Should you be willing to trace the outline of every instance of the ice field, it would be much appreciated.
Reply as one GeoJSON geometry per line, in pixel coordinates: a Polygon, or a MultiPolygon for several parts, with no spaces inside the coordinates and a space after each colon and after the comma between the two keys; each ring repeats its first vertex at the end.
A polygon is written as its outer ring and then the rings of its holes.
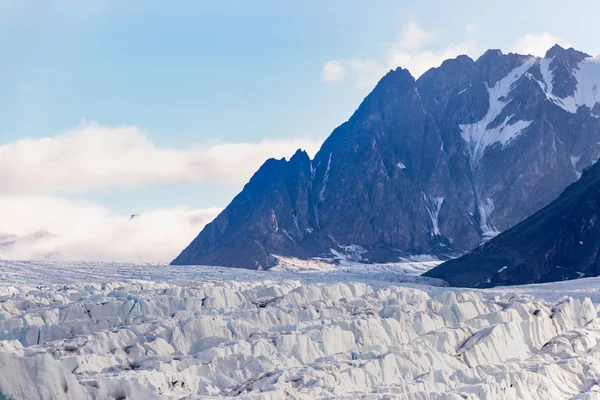
{"type": "Polygon", "coordinates": [[[263,272],[212,267],[179,267],[106,263],[40,262],[0,262],[0,399],[206,399],[235,397],[247,399],[533,399],[600,398],[600,324],[596,302],[600,302],[600,278],[477,291],[445,288],[438,282],[417,277],[436,262],[415,262],[372,266],[348,265],[332,268],[320,263],[305,264],[291,260],[278,271],[263,272]]]}

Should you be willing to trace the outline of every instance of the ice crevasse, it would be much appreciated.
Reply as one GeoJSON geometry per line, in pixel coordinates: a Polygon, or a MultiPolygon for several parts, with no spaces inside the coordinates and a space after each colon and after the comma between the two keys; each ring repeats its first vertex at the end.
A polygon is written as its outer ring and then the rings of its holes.
{"type": "Polygon", "coordinates": [[[207,399],[233,396],[246,399],[303,399],[326,398],[403,399],[600,399],[600,321],[593,303],[567,297],[553,303],[516,293],[486,299],[481,292],[450,291],[431,296],[424,290],[393,286],[377,289],[363,283],[304,284],[294,280],[242,282],[223,281],[163,283],[146,281],[38,286],[0,286],[0,392],[7,399],[207,399]]]}

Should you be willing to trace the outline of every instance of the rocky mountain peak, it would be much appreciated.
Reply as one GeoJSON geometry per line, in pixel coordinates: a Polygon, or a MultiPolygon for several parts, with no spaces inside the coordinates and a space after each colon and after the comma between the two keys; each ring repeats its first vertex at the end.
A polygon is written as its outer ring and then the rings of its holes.
{"type": "Polygon", "coordinates": [[[545,58],[549,64],[547,68],[552,74],[552,89],[551,93],[561,99],[563,99],[574,95],[577,89],[578,81],[575,72],[579,68],[579,64],[585,59],[591,57],[587,54],[576,50],[572,48],[565,49],[557,44],[546,52],[545,58]]]}
{"type": "Polygon", "coordinates": [[[415,84],[415,80],[408,70],[399,67],[389,71],[377,84],[373,90],[365,99],[358,109],[356,114],[352,116],[360,115],[360,110],[380,106],[382,102],[388,102],[390,98],[403,96],[407,92],[413,90],[415,84]]]}
{"type": "Polygon", "coordinates": [[[352,259],[363,262],[389,262],[399,257],[425,253],[447,258],[464,253],[520,222],[552,201],[568,185],[578,179],[582,169],[594,163],[600,154],[600,120],[589,111],[596,109],[594,86],[600,75],[595,59],[580,58],[586,54],[556,48],[549,52],[555,56],[548,60],[490,49],[475,61],[466,56],[460,56],[426,72],[417,80],[404,68],[388,71],[347,122],[335,129],[312,160],[305,152],[298,151],[288,160],[267,160],[225,210],[174,260],[174,264],[211,264],[265,269],[276,265],[278,256],[306,258],[352,259]],[[559,62],[571,68],[567,77],[564,68],[551,65],[559,62]],[[577,112],[587,105],[588,112],[577,112]],[[570,87],[571,96],[563,97],[570,87]]]}
{"type": "Polygon", "coordinates": [[[499,49],[488,49],[481,55],[479,59],[483,62],[485,62],[485,60],[496,60],[503,57],[504,53],[499,49]]]}
{"type": "Polygon", "coordinates": [[[547,58],[549,59],[554,57],[558,54],[561,54],[565,52],[565,49],[561,46],[559,44],[555,44],[545,53],[545,57],[543,58],[547,58]]]}
{"type": "Polygon", "coordinates": [[[557,44],[556,44],[547,51],[544,58],[549,58],[547,59],[555,58],[559,60],[560,62],[565,63],[575,64],[581,61],[585,58],[591,57],[589,54],[579,51],[573,48],[566,49],[557,44]]]}
{"type": "Polygon", "coordinates": [[[484,81],[487,83],[488,87],[493,87],[501,79],[507,76],[511,71],[522,65],[532,56],[511,53],[507,54],[502,53],[500,50],[488,50],[476,60],[476,63],[484,81]]]}

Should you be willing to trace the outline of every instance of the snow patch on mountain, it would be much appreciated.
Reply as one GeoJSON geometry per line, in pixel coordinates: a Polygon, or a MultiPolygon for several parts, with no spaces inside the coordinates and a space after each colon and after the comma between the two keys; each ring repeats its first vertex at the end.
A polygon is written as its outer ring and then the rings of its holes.
{"type": "Polygon", "coordinates": [[[544,85],[540,85],[547,97],[549,99],[565,110],[571,113],[576,113],[580,107],[585,106],[591,109],[600,101],[600,56],[596,57],[590,57],[586,58],[577,65],[573,72],[577,82],[575,93],[572,96],[561,98],[552,94],[554,79],[553,71],[549,69],[554,58],[540,60],[540,65],[542,76],[544,81],[544,85]]]}
{"type": "Polygon", "coordinates": [[[600,85],[600,57],[592,57],[584,59],[575,71],[575,76],[578,83],[576,91],[573,96],[562,100],[565,104],[565,108],[571,112],[576,112],[578,108],[584,105],[591,109],[596,103],[600,101],[600,95],[599,91],[600,85]]]}
{"type": "Polygon", "coordinates": [[[576,156],[571,156],[570,161],[571,159],[571,163],[576,174],[578,179],[581,177],[582,173],[583,172],[578,171],[576,165],[577,167],[577,163],[580,161],[581,157],[581,153],[579,156],[575,157],[576,156]]]}
{"type": "Polygon", "coordinates": [[[431,236],[442,236],[439,228],[439,217],[440,211],[444,201],[444,197],[439,197],[423,194],[426,209],[428,213],[431,220],[432,224],[431,236]]]}
{"type": "Polygon", "coordinates": [[[482,120],[473,124],[460,125],[461,133],[462,138],[469,144],[470,159],[473,167],[477,165],[483,154],[486,148],[495,143],[499,143],[505,145],[512,139],[529,126],[532,121],[511,121],[512,116],[506,117],[504,121],[496,126],[490,128],[489,125],[496,120],[508,102],[508,98],[513,86],[536,62],[535,58],[531,57],[522,64],[514,69],[505,77],[501,79],[492,87],[487,87],[489,98],[489,108],[487,113],[482,120]]]}
{"type": "Polygon", "coordinates": [[[486,241],[496,236],[501,233],[501,232],[492,225],[489,221],[490,216],[494,208],[494,204],[493,199],[487,198],[479,201],[480,228],[485,241],[486,241]]]}
{"type": "Polygon", "coordinates": [[[540,84],[547,96],[552,96],[553,86],[553,80],[554,78],[551,70],[550,69],[550,64],[554,61],[554,57],[549,58],[544,58],[540,60],[540,69],[543,80],[543,86],[540,84]]]}
{"type": "Polygon", "coordinates": [[[330,171],[331,165],[332,152],[329,155],[327,166],[324,174],[322,183],[322,187],[319,193],[319,199],[322,203],[323,202],[325,198],[325,193],[330,171]]]}
{"type": "Polygon", "coordinates": [[[506,145],[530,125],[532,121],[513,120],[515,115],[507,115],[500,123],[497,120],[510,100],[510,95],[515,83],[525,76],[538,59],[531,57],[495,83],[491,89],[486,83],[489,99],[489,107],[485,116],[478,123],[460,125],[461,136],[468,144],[470,165],[473,175],[473,187],[477,200],[477,212],[479,219],[479,226],[484,242],[498,235],[501,232],[490,223],[490,216],[494,208],[494,204],[492,198],[481,198],[477,177],[480,162],[486,149],[496,143],[506,145]]]}

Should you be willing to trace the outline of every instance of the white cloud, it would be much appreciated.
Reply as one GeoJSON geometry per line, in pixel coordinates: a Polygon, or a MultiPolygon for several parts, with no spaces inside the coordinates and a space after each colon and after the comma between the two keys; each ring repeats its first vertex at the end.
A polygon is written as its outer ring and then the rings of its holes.
{"type": "Polygon", "coordinates": [[[35,259],[46,258],[66,260],[112,261],[135,262],[169,262],[179,254],[201,230],[210,221],[221,211],[217,208],[194,210],[183,207],[148,210],[135,217],[115,215],[105,208],[95,203],[75,201],[53,196],[17,196],[0,196],[0,219],[2,223],[0,238],[0,259],[35,259]],[[13,240],[5,236],[11,234],[21,237],[13,244],[5,244],[13,240]],[[43,230],[53,235],[35,235],[43,230]]]}
{"type": "Polygon", "coordinates": [[[429,51],[411,52],[405,51],[400,47],[393,47],[388,54],[388,65],[392,68],[399,66],[408,69],[416,79],[432,67],[438,67],[445,60],[456,57],[463,54],[472,54],[475,48],[474,42],[466,42],[446,47],[437,51],[429,51]]]}
{"type": "Polygon", "coordinates": [[[94,123],[83,123],[76,129],[51,137],[20,140],[0,146],[0,258],[13,259],[36,259],[40,258],[142,262],[169,262],[182,250],[221,209],[216,208],[196,210],[181,206],[169,209],[151,209],[139,211],[140,216],[130,220],[130,215],[117,215],[99,204],[72,200],[57,196],[61,192],[73,193],[112,187],[132,188],[146,185],[169,184],[191,181],[214,181],[238,184],[247,182],[250,177],[268,157],[289,157],[299,148],[305,148],[312,156],[322,142],[306,138],[294,139],[265,139],[255,143],[224,143],[200,146],[185,150],[161,147],[152,142],[143,131],[134,126],[107,127],[94,123]],[[53,235],[38,235],[39,231],[47,231],[53,235]],[[17,241],[5,235],[16,235],[17,241]]]}
{"type": "Polygon", "coordinates": [[[536,56],[543,57],[545,54],[553,45],[558,44],[566,48],[572,47],[571,44],[564,40],[555,36],[548,32],[541,33],[530,33],[517,38],[513,47],[512,51],[521,54],[530,54],[536,56]]]}
{"type": "MultiPolygon", "coordinates": [[[[417,22],[411,21],[402,28],[397,39],[389,48],[382,60],[352,58],[345,60],[328,61],[323,66],[323,78],[326,70],[330,71],[329,77],[341,77],[337,79],[322,79],[326,82],[339,82],[342,76],[350,78],[356,88],[363,90],[372,88],[386,72],[399,66],[408,69],[416,79],[430,68],[439,66],[445,60],[463,54],[473,54],[476,48],[475,42],[471,41],[456,44],[433,50],[423,48],[435,41],[436,35],[423,29],[417,22]],[[336,69],[343,71],[343,73],[335,73],[336,69]]],[[[467,26],[467,30],[474,29],[474,26],[467,26]]]]}
{"type": "Polygon", "coordinates": [[[376,83],[388,70],[384,67],[379,65],[375,60],[353,58],[346,61],[347,68],[353,72],[354,86],[358,89],[364,90],[365,89],[372,89],[376,83]]]}
{"type": "Polygon", "coordinates": [[[410,21],[404,26],[402,30],[398,41],[397,46],[404,49],[419,49],[423,47],[426,43],[430,42],[435,39],[435,34],[431,32],[428,32],[421,28],[418,23],[414,21],[410,21]]]}
{"type": "Polygon", "coordinates": [[[389,49],[387,55],[387,64],[388,68],[395,68],[399,66],[408,69],[415,78],[417,78],[429,69],[440,65],[444,60],[456,57],[462,54],[472,54],[475,49],[475,43],[471,41],[456,44],[432,50],[422,48],[427,44],[435,40],[436,36],[434,33],[425,31],[415,22],[409,22],[402,30],[398,40],[389,49]]]}
{"type": "Polygon", "coordinates": [[[345,68],[342,64],[342,61],[336,60],[332,60],[325,63],[322,69],[322,77],[323,81],[328,82],[337,82],[341,81],[346,72],[345,68]]]}
{"type": "Polygon", "coordinates": [[[263,162],[270,157],[289,157],[299,148],[306,149],[310,154],[314,154],[322,142],[308,138],[290,139],[264,139],[256,143],[225,143],[182,150],[160,147],[153,143],[141,130],[134,126],[107,127],[94,123],[83,123],[78,128],[60,135],[38,139],[25,139],[0,146],[0,193],[54,193],[62,191],[75,192],[112,187],[137,187],[150,184],[166,184],[190,181],[215,181],[237,183],[245,183],[263,162]]]}
{"type": "MultiPolygon", "coordinates": [[[[475,24],[470,23],[465,26],[465,40],[443,47],[435,47],[436,34],[423,29],[416,21],[411,21],[401,29],[395,42],[388,46],[387,52],[377,59],[365,59],[353,58],[325,62],[323,69],[323,81],[328,82],[339,82],[343,79],[352,82],[357,89],[363,90],[372,88],[386,72],[397,67],[407,68],[416,79],[431,68],[439,66],[443,61],[465,54],[474,58],[479,54],[478,45],[473,36],[477,29],[475,24]],[[330,79],[325,79],[326,74],[330,79]]],[[[543,56],[547,50],[557,43],[564,47],[571,47],[570,43],[547,32],[541,33],[530,33],[517,38],[511,50],[517,53],[543,56]]]]}

